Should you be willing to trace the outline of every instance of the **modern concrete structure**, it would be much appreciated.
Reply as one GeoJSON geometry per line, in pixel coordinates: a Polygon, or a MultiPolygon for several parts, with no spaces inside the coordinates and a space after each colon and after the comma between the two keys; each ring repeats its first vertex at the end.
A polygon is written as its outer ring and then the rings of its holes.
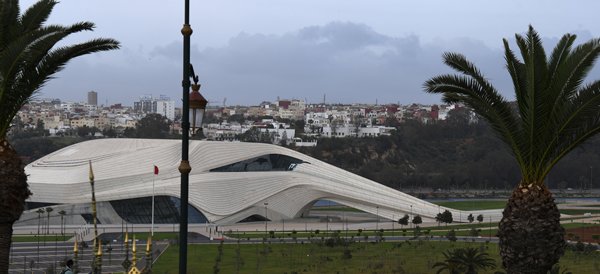
{"type": "MultiPolygon", "coordinates": [[[[190,176],[190,222],[211,222],[217,224],[230,224],[242,221],[264,221],[265,210],[269,220],[300,218],[317,200],[328,200],[380,216],[381,220],[395,218],[407,214],[431,218],[446,209],[390,188],[295,151],[275,145],[255,143],[192,141],[190,145],[190,162],[192,169],[190,176]]],[[[32,207],[53,205],[68,212],[69,222],[80,223],[89,218],[90,186],[88,182],[88,161],[92,161],[95,178],[96,199],[99,203],[98,216],[101,223],[121,223],[121,218],[133,223],[147,223],[154,181],[157,200],[157,223],[176,223],[180,179],[178,170],[181,142],[176,140],[128,139],[100,139],[75,144],[48,155],[26,166],[32,196],[28,201],[32,207]],[[157,176],[153,174],[155,164],[161,170],[157,176]]],[[[501,210],[490,210],[474,212],[451,210],[456,221],[461,214],[464,221],[469,213],[485,215],[485,219],[500,220],[501,210]]],[[[38,214],[32,209],[22,217],[22,222],[34,225],[38,220],[38,214]]]]}

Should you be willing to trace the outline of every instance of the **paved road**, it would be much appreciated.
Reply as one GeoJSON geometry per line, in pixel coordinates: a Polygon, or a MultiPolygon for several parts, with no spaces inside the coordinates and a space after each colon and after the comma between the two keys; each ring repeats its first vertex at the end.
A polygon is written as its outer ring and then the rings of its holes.
{"type": "MultiPolygon", "coordinates": [[[[54,268],[55,273],[60,273],[61,265],[67,258],[73,258],[73,242],[46,242],[39,245],[36,243],[13,243],[11,247],[9,273],[13,274],[22,273],[45,273],[54,268]]],[[[103,272],[122,272],[123,268],[121,264],[125,258],[125,250],[121,243],[111,243],[103,248],[103,255],[102,268],[103,272]],[[107,249],[112,248],[110,252],[107,249]]],[[[90,247],[83,247],[79,250],[78,261],[80,272],[86,273],[90,271],[93,258],[93,248],[89,242],[90,247]]],[[[138,258],[137,263],[138,268],[142,269],[145,265],[146,261],[145,252],[145,241],[138,241],[136,256],[138,258]]],[[[156,242],[152,244],[154,252],[153,257],[157,258],[159,254],[167,248],[168,242],[156,242]]],[[[132,259],[131,249],[128,254],[129,261],[132,259]]]]}

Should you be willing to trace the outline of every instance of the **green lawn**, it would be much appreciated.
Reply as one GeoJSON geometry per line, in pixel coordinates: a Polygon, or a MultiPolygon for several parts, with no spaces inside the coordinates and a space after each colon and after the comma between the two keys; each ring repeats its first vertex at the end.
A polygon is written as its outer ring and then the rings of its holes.
{"type": "Polygon", "coordinates": [[[40,243],[41,242],[46,241],[64,241],[68,240],[74,236],[72,235],[67,235],[63,236],[59,235],[42,235],[38,236],[34,235],[13,235],[12,237],[12,241],[15,242],[37,242],[39,238],[40,243]]]}
{"type": "MultiPolygon", "coordinates": [[[[215,265],[223,273],[312,273],[344,273],[348,274],[377,273],[426,273],[435,273],[431,267],[435,262],[443,260],[442,252],[452,248],[470,246],[484,248],[496,260],[496,264],[500,265],[497,244],[470,243],[458,242],[415,241],[396,243],[359,243],[351,244],[348,248],[351,258],[347,259],[343,258],[345,247],[329,247],[313,243],[297,244],[227,244],[223,245],[222,255],[217,266],[218,244],[208,245],[190,245],[188,249],[188,273],[215,273],[215,265]]],[[[574,273],[600,273],[600,253],[585,255],[578,254],[568,251],[561,261],[561,265],[565,266],[574,273]]],[[[178,246],[171,246],[158,260],[152,269],[156,273],[178,273],[178,246]]],[[[493,270],[478,273],[493,273],[501,268],[493,270]]]]}
{"type": "Polygon", "coordinates": [[[566,229],[577,228],[584,227],[589,228],[596,227],[600,226],[600,225],[596,224],[582,223],[563,223],[562,226],[566,229]]]}
{"type": "MultiPolygon", "coordinates": [[[[491,234],[492,236],[496,235],[498,223],[473,223],[471,224],[449,225],[447,226],[443,224],[439,226],[431,227],[425,227],[421,229],[422,234],[429,229],[429,235],[438,236],[445,236],[450,229],[455,229],[458,236],[470,236],[470,228],[482,229],[481,230],[480,236],[489,236],[491,228],[491,234]]],[[[294,235],[291,231],[281,232],[274,232],[274,239],[296,237],[300,239],[310,237],[319,238],[323,237],[327,238],[334,230],[328,231],[322,231],[318,234],[310,231],[309,232],[299,231],[294,235]]],[[[265,237],[265,233],[258,232],[254,232],[225,233],[225,235],[231,238],[249,239],[261,239],[265,237]]],[[[411,236],[415,234],[412,228],[404,228],[402,229],[398,226],[394,231],[386,230],[384,232],[384,237],[395,236],[411,236]]],[[[363,231],[359,234],[357,230],[351,230],[347,231],[340,231],[341,236],[365,237],[364,236],[372,237],[376,236],[376,231],[371,230],[363,231]]],[[[582,227],[584,226],[589,228],[600,225],[594,224],[585,224],[577,222],[572,223],[563,223],[562,225],[565,229],[582,227]]]]}
{"type": "Polygon", "coordinates": [[[463,210],[467,211],[472,210],[476,210],[499,209],[503,209],[508,201],[502,200],[469,200],[467,201],[442,201],[432,202],[435,204],[442,206],[459,210],[463,210]]]}
{"type": "MultiPolygon", "coordinates": [[[[155,232],[153,237],[152,238],[154,241],[163,240],[177,239],[179,237],[179,233],[177,232],[155,232]]],[[[129,233],[129,237],[132,239],[135,234],[136,239],[142,240],[146,240],[148,237],[150,233],[146,232],[139,232],[134,233],[129,233]]]]}
{"type": "Polygon", "coordinates": [[[577,209],[563,209],[559,210],[561,214],[574,215],[582,215],[585,213],[600,214],[600,210],[595,210],[577,209]]]}

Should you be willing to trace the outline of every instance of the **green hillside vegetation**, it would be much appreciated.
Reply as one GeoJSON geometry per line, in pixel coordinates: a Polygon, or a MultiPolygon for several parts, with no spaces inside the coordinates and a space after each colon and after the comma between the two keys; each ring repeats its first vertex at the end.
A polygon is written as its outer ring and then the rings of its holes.
{"type": "MultiPolygon", "coordinates": [[[[451,117],[446,121],[440,121],[424,124],[409,120],[399,125],[396,132],[389,136],[382,136],[371,138],[320,138],[316,147],[299,147],[294,149],[326,162],[396,189],[406,190],[423,188],[442,189],[496,189],[511,190],[520,179],[519,171],[516,164],[503,143],[499,141],[484,122],[469,123],[455,113],[455,117],[451,117]]],[[[600,162],[600,142],[596,137],[565,157],[548,176],[548,185],[552,188],[564,189],[569,188],[577,189],[590,187],[590,165],[600,162]]]]}

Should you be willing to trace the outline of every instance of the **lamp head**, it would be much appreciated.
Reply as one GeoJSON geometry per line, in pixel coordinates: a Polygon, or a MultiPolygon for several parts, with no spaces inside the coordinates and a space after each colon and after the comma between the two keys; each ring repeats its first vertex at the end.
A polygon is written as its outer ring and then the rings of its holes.
{"type": "Polygon", "coordinates": [[[198,128],[199,130],[202,126],[202,122],[208,101],[201,95],[199,91],[200,87],[200,84],[192,84],[192,91],[189,95],[189,107],[191,111],[189,113],[190,117],[189,117],[192,124],[192,128],[194,129],[198,128]]]}
{"type": "Polygon", "coordinates": [[[192,92],[190,92],[189,97],[189,105],[190,109],[194,110],[202,109],[202,110],[206,109],[206,106],[208,102],[200,93],[199,90],[201,86],[200,84],[192,84],[192,92]]]}

